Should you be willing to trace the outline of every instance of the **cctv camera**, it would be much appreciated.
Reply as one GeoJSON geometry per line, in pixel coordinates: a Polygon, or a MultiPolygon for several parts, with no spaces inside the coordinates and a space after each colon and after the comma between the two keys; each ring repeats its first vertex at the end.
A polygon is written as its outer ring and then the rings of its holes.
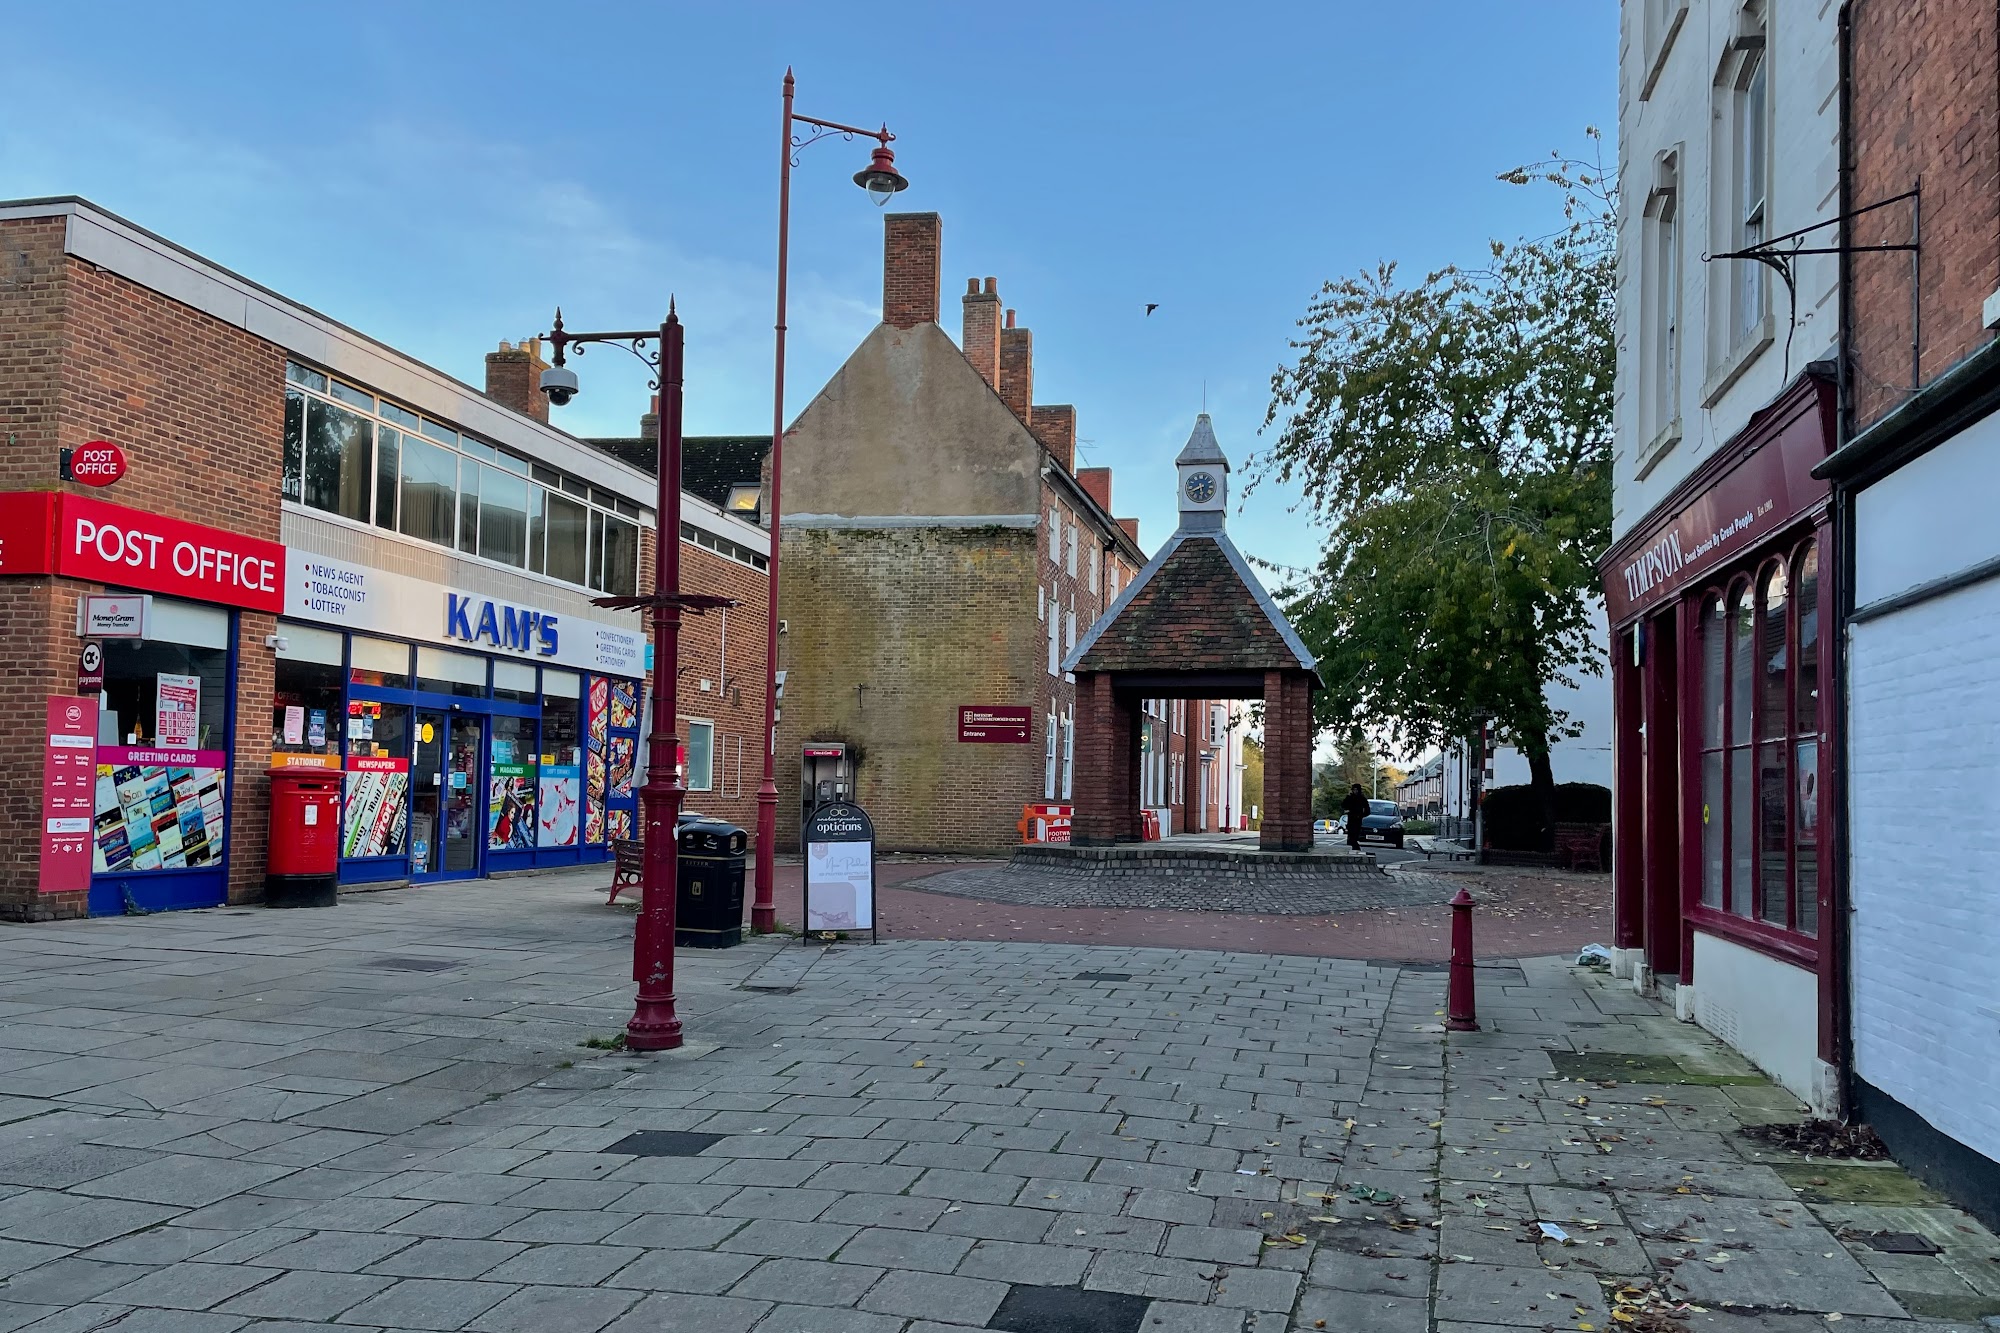
{"type": "Polygon", "coordinates": [[[563,366],[555,366],[541,372],[539,385],[540,391],[547,395],[553,406],[566,406],[579,391],[578,379],[573,371],[563,366]]]}

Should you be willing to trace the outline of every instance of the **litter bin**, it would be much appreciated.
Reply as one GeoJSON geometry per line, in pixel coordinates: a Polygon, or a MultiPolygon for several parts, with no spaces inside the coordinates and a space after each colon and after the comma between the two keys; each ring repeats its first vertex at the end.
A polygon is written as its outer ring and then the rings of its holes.
{"type": "Polygon", "coordinates": [[[747,836],[742,828],[721,820],[697,819],[680,824],[678,831],[678,876],[675,944],[680,947],[725,948],[741,944],[747,836]]]}
{"type": "Polygon", "coordinates": [[[313,766],[270,769],[270,817],[265,904],[273,908],[328,907],[336,904],[342,772],[313,766]]]}

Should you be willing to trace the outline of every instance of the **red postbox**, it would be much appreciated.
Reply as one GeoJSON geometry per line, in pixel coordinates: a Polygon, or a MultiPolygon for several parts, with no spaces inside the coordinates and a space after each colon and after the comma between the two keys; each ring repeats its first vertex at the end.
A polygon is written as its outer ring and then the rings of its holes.
{"type": "Polygon", "coordinates": [[[266,905],[273,907],[322,907],[336,904],[339,848],[339,814],[342,778],[340,770],[315,767],[289,767],[270,770],[270,832],[267,858],[266,905]]]}

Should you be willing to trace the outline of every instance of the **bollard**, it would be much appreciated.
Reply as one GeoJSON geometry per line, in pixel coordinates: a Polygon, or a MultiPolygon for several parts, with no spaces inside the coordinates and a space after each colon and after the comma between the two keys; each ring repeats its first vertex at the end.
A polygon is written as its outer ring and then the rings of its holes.
{"type": "Polygon", "coordinates": [[[1448,980],[1447,1029],[1451,1031],[1477,1031],[1474,980],[1472,925],[1471,915],[1475,900],[1462,887],[1450,904],[1453,913],[1451,955],[1448,980]]]}

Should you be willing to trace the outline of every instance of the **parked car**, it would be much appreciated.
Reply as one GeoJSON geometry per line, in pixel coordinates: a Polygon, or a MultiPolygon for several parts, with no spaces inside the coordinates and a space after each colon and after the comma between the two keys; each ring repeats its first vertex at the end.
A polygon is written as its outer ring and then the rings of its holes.
{"type": "Polygon", "coordinates": [[[1333,836],[1339,831],[1335,820],[1328,819],[1319,819],[1314,822],[1313,831],[1316,836],[1333,836]]]}
{"type": "Polygon", "coordinates": [[[1374,840],[1400,849],[1404,842],[1404,826],[1397,802],[1391,800],[1369,800],[1370,813],[1363,818],[1360,838],[1363,843],[1374,840]]]}

